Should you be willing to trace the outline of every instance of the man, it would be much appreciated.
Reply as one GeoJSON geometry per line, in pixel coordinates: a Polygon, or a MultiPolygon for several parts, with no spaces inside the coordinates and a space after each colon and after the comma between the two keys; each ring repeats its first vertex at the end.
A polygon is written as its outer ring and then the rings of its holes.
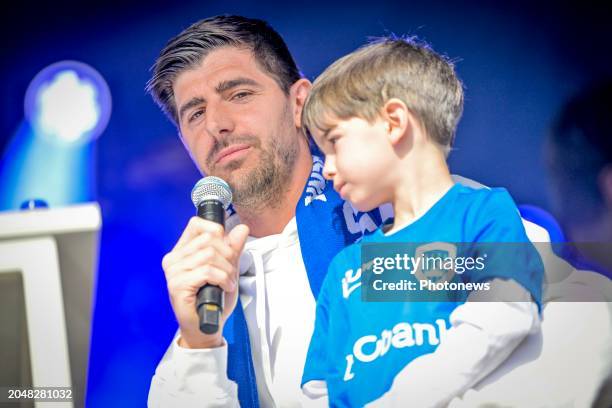
{"type": "MultiPolygon", "coordinates": [[[[241,406],[300,406],[313,401],[301,394],[300,379],[314,322],[315,298],[331,257],[343,247],[359,238],[364,230],[374,230],[383,218],[380,214],[354,214],[348,203],[344,203],[322,177],[322,159],[311,154],[308,140],[301,131],[301,111],[311,84],[301,76],[282,38],[266,22],[235,16],[218,16],[195,23],[169,42],[156,62],[147,89],[179,130],[181,139],[201,172],[225,179],[233,189],[235,210],[241,222],[226,234],[217,224],[193,217],[174,248],[164,258],[162,264],[166,276],[171,303],[179,325],[177,336],[158,367],[152,381],[149,397],[149,406],[236,406],[239,398],[241,406]],[[221,327],[233,311],[237,316],[227,334],[236,338],[229,346],[220,333],[206,336],[199,331],[195,303],[196,292],[206,283],[218,285],[225,291],[225,304],[221,327]],[[239,385],[228,379],[227,370],[239,385]],[[237,306],[239,292],[241,306],[237,306]]],[[[311,398],[326,406],[326,401],[313,388],[311,398]]]]}

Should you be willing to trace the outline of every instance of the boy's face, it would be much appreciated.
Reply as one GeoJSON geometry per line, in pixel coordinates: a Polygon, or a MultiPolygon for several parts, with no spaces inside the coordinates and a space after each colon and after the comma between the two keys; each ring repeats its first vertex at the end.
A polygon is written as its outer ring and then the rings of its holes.
{"type": "Polygon", "coordinates": [[[332,120],[329,127],[325,132],[314,128],[312,135],[317,144],[326,155],[323,175],[326,179],[333,180],[335,190],[339,192],[342,198],[350,201],[358,211],[368,211],[390,200],[390,165],[395,155],[393,148],[388,137],[387,122],[380,119],[372,123],[357,117],[345,120],[332,120]]]}

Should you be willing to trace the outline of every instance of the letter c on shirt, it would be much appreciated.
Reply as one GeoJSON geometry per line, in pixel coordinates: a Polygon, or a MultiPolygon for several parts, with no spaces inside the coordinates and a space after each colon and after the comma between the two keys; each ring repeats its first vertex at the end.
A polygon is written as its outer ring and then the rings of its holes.
{"type": "Polygon", "coordinates": [[[379,343],[377,337],[374,335],[367,335],[360,338],[356,341],[354,345],[353,352],[354,356],[359,360],[363,362],[370,362],[374,360],[379,357],[380,351],[379,343]],[[368,343],[374,343],[375,347],[374,351],[370,354],[364,354],[363,349],[364,345],[368,343]]]}

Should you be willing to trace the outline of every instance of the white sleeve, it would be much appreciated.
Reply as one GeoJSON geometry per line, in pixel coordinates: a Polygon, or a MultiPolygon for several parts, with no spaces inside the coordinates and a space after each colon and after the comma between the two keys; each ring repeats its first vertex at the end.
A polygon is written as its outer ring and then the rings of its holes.
{"type": "Polygon", "coordinates": [[[321,380],[313,380],[303,384],[302,389],[304,398],[302,400],[302,406],[305,408],[324,408],[329,406],[328,399],[328,391],[326,382],[321,380]]]}
{"type": "Polygon", "coordinates": [[[151,382],[148,398],[148,408],[187,407],[239,407],[237,395],[237,384],[227,378],[227,345],[225,341],[222,347],[207,349],[187,349],[178,345],[179,334],[177,334],[158,366],[151,382]]]}
{"type": "Polygon", "coordinates": [[[526,300],[507,302],[502,301],[494,302],[469,301],[457,307],[450,316],[451,327],[434,353],[424,355],[414,360],[397,374],[390,390],[379,399],[373,402],[369,407],[408,406],[431,407],[444,407],[456,396],[461,395],[503,362],[525,337],[533,330],[539,328],[539,317],[537,305],[530,301],[530,294],[514,281],[496,279],[491,282],[491,289],[501,293],[507,290],[511,291],[513,300],[526,300]],[[517,297],[520,290],[524,292],[521,296],[517,297]]]}

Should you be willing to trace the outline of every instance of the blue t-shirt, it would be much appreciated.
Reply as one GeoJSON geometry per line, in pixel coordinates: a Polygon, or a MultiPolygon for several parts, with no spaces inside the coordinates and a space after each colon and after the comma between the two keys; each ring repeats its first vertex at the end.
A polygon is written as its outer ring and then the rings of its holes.
{"type": "MultiPolygon", "coordinates": [[[[309,347],[302,380],[302,384],[312,380],[323,380],[327,383],[330,407],[361,406],[378,398],[388,391],[396,374],[417,357],[434,352],[449,327],[449,315],[466,297],[439,301],[366,302],[362,301],[361,260],[362,245],[377,243],[415,243],[412,255],[417,254],[421,243],[522,243],[495,251],[495,245],[489,247],[486,270],[454,274],[451,282],[483,283],[496,278],[513,279],[529,292],[540,307],[543,266],[538,253],[528,239],[515,203],[505,189],[475,189],[455,184],[427,213],[409,225],[388,236],[380,229],[357,244],[346,247],[332,260],[317,301],[315,329],[309,347]]],[[[478,247],[463,245],[455,255],[478,256],[478,247]]]]}

